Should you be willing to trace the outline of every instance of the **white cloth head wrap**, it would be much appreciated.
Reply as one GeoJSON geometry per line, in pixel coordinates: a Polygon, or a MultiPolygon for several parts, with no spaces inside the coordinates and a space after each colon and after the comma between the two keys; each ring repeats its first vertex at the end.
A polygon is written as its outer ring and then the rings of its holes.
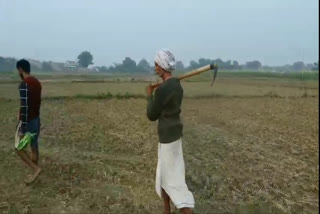
{"type": "Polygon", "coordinates": [[[173,72],[171,71],[175,70],[175,58],[173,54],[170,51],[166,50],[160,50],[157,54],[156,58],[155,56],[155,61],[160,67],[169,72],[173,72]]]}

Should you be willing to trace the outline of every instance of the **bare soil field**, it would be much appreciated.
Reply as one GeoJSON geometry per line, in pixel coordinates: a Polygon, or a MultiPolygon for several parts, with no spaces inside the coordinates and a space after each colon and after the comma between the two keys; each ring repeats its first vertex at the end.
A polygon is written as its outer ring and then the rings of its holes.
{"type": "MultiPolygon", "coordinates": [[[[185,97],[182,107],[182,118],[184,125],[183,145],[186,167],[186,181],[196,200],[195,213],[318,213],[319,193],[318,183],[319,179],[318,108],[319,104],[317,83],[301,84],[297,82],[279,82],[226,79],[219,82],[211,89],[207,82],[183,82],[185,97]]],[[[144,94],[145,83],[43,83],[44,97],[41,110],[40,161],[43,172],[34,184],[27,186],[22,181],[29,172],[13,151],[13,138],[19,104],[16,84],[0,84],[0,213],[162,213],[162,202],[154,192],[158,137],[156,131],[156,123],[148,121],[146,117],[146,99],[142,98],[117,99],[115,96],[107,99],[89,99],[75,95],[93,95],[97,93],[116,93],[144,94]]]]}

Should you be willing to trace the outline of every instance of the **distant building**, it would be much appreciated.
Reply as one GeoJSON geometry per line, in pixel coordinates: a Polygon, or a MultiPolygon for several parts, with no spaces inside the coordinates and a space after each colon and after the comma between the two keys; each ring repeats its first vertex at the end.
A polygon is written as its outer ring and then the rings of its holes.
{"type": "Polygon", "coordinates": [[[88,69],[91,71],[94,72],[100,72],[99,67],[95,66],[88,69]]]}
{"type": "Polygon", "coordinates": [[[65,64],[65,68],[68,70],[76,71],[78,68],[78,63],[74,61],[67,61],[65,64]]]}

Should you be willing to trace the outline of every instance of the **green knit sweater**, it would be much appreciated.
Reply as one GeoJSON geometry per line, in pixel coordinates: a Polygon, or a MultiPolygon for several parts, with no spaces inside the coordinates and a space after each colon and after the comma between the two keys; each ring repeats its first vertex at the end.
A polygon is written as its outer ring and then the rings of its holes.
{"type": "Polygon", "coordinates": [[[152,121],[158,120],[158,129],[159,139],[160,143],[170,143],[175,141],[182,137],[182,133],[183,126],[180,118],[181,106],[183,95],[183,90],[180,83],[179,79],[173,77],[168,79],[161,85],[157,88],[153,96],[148,96],[147,117],[152,121]]]}

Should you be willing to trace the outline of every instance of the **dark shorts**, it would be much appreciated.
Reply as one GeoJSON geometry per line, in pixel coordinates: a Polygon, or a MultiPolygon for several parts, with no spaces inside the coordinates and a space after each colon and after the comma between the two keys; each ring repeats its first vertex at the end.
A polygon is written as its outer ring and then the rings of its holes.
{"type": "Polygon", "coordinates": [[[36,133],[36,134],[30,145],[31,145],[31,148],[37,150],[38,152],[38,139],[40,132],[40,118],[38,117],[32,120],[27,123],[27,128],[26,130],[27,132],[36,133]]]}

